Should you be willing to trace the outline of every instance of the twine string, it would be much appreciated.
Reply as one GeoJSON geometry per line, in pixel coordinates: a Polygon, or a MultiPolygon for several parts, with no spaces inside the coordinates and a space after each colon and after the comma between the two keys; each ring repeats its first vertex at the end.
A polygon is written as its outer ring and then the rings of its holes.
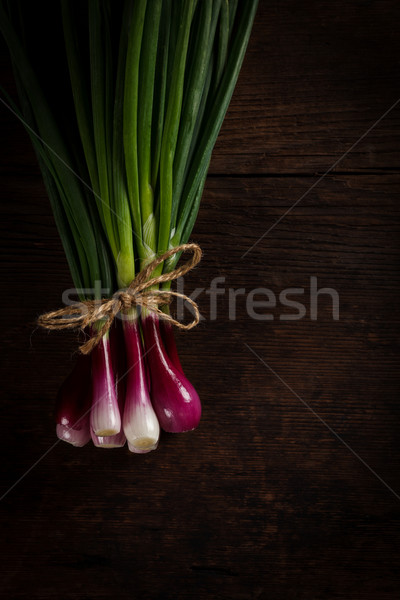
{"type": "Polygon", "coordinates": [[[82,330],[97,323],[102,322],[89,340],[80,346],[79,350],[84,354],[89,354],[109,330],[115,318],[119,312],[127,312],[131,307],[142,306],[182,330],[190,330],[199,323],[200,315],[197,303],[184,294],[168,290],[150,289],[159,284],[175,280],[187,273],[197,265],[201,259],[202,253],[201,248],[195,243],[180,245],[167,251],[149,263],[132,281],[126,289],[117,291],[111,298],[98,300],[89,300],[77,302],[70,306],[43,314],[38,319],[38,325],[49,330],[73,329],[78,328],[82,330]],[[161,306],[169,305],[174,297],[181,298],[193,307],[194,317],[190,323],[184,324],[161,310],[161,306]],[[150,277],[155,269],[166,260],[180,252],[192,252],[193,256],[186,262],[169,273],[164,273],[156,277],[150,277]]]}

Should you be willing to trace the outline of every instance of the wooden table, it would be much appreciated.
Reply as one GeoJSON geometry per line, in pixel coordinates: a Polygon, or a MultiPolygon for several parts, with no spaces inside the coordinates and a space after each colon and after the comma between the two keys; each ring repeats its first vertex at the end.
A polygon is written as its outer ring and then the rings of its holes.
{"type": "MultiPolygon", "coordinates": [[[[197,297],[205,319],[195,331],[177,336],[185,369],[201,395],[204,413],[199,430],[185,435],[163,435],[158,452],[143,456],[131,455],[127,450],[104,452],[89,446],[79,450],[55,441],[52,400],[70,367],[75,344],[74,335],[38,332],[33,323],[39,313],[59,306],[62,292],[72,284],[32,150],[21,124],[3,107],[1,111],[2,135],[1,165],[2,341],[2,483],[2,598],[136,599],[395,600],[399,587],[399,530],[400,486],[398,352],[399,317],[400,107],[400,4],[394,0],[339,2],[262,1],[236,93],[216,147],[193,240],[204,248],[204,261],[185,279],[185,291],[209,287],[213,277],[225,277],[225,294],[218,296],[216,320],[210,320],[210,296],[203,292],[197,297]],[[273,315],[270,321],[250,318],[245,301],[254,288],[268,288],[276,296],[276,308],[256,310],[273,315]],[[339,296],[339,320],[335,320],[329,295],[319,295],[317,319],[311,318],[310,294],[311,276],[320,288],[333,288],[339,296]],[[280,318],[297,312],[279,302],[279,294],[288,288],[301,288],[289,298],[303,303],[307,314],[297,321],[280,318]],[[229,288],[246,290],[237,297],[236,320],[229,319],[229,288]]],[[[10,66],[3,52],[7,80],[10,66]]]]}

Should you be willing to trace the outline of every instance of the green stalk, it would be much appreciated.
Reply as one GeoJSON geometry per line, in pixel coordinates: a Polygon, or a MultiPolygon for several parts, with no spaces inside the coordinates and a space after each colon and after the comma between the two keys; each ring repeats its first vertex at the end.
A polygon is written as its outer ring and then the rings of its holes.
{"type": "Polygon", "coordinates": [[[232,33],[237,10],[238,6],[238,0],[228,0],[229,4],[229,38],[231,38],[232,33]]]}
{"type": "Polygon", "coordinates": [[[155,221],[153,212],[154,196],[151,179],[151,137],[155,75],[157,52],[157,46],[162,4],[162,0],[148,0],[140,60],[138,112],[138,147],[139,181],[143,245],[146,253],[149,257],[154,256],[156,249],[156,236],[155,221]]]}
{"type": "Polygon", "coordinates": [[[207,170],[213,148],[231,99],[244,57],[257,7],[257,0],[247,0],[243,6],[243,10],[239,17],[238,29],[233,43],[224,74],[221,80],[218,92],[213,103],[213,107],[203,129],[203,133],[193,158],[193,162],[188,175],[178,213],[178,219],[175,236],[179,239],[181,238],[196,195],[202,180],[207,170]]]}
{"type": "Polygon", "coordinates": [[[139,255],[142,259],[146,256],[143,248],[141,214],[139,187],[138,144],[137,134],[138,128],[138,91],[140,54],[147,0],[137,0],[133,5],[132,14],[130,20],[130,30],[127,50],[125,80],[123,124],[123,136],[128,192],[133,225],[138,238],[136,241],[139,255]]]}
{"type": "Polygon", "coordinates": [[[160,166],[160,195],[159,199],[160,209],[158,240],[158,252],[162,253],[168,249],[170,233],[173,192],[173,163],[178,134],[180,117],[182,105],[183,87],[191,20],[192,20],[195,4],[194,0],[187,0],[184,4],[184,8],[179,30],[170,89],[161,151],[160,166]]]}
{"type": "MultiPolygon", "coordinates": [[[[204,115],[206,112],[207,102],[209,98],[210,91],[214,68],[214,62],[213,49],[216,30],[219,18],[219,14],[222,0],[214,0],[213,5],[213,10],[209,37],[210,41],[208,48],[208,59],[207,72],[197,117],[193,132],[189,150],[187,154],[185,169],[183,177],[185,182],[192,163],[193,156],[197,148],[199,136],[204,125],[203,120],[204,115]]],[[[178,201],[181,202],[181,196],[178,201]]]]}
{"type": "MultiPolygon", "coordinates": [[[[200,206],[206,178],[208,166],[204,173],[205,174],[196,193],[186,224],[181,234],[176,234],[172,239],[171,246],[177,246],[188,242],[196,220],[200,206]]],[[[182,253],[177,253],[165,262],[163,272],[171,272],[176,266],[182,253]]],[[[172,282],[167,282],[161,286],[164,289],[170,289],[172,282]]]]}
{"type": "Polygon", "coordinates": [[[114,261],[110,253],[110,248],[105,235],[101,222],[96,202],[92,193],[89,189],[85,187],[84,192],[86,196],[87,206],[93,226],[94,233],[95,235],[101,274],[101,287],[109,290],[108,297],[112,294],[115,289],[115,280],[113,266],[114,261]]]}
{"type": "Polygon", "coordinates": [[[209,48],[212,44],[210,37],[211,22],[213,6],[213,0],[202,0],[200,7],[200,14],[193,42],[193,54],[187,76],[187,82],[185,86],[185,98],[179,128],[179,135],[174,160],[174,166],[173,205],[171,217],[171,227],[174,227],[179,203],[184,184],[184,176],[187,159],[197,118],[208,70],[209,48]]]}
{"type": "Polygon", "coordinates": [[[121,33],[118,54],[118,61],[115,92],[113,126],[112,157],[113,185],[115,213],[114,217],[115,225],[118,230],[119,246],[119,252],[117,260],[117,272],[118,286],[122,288],[128,286],[135,276],[135,268],[134,245],[132,225],[127,188],[123,141],[123,115],[126,59],[128,40],[129,17],[130,7],[128,3],[124,7],[122,18],[121,33]]]}
{"type": "Polygon", "coordinates": [[[220,15],[219,37],[218,42],[218,49],[216,69],[216,73],[215,88],[217,89],[222,77],[227,58],[229,37],[229,4],[228,0],[222,0],[220,15]]]}
{"type": "Polygon", "coordinates": [[[105,146],[107,154],[107,171],[110,209],[110,214],[113,225],[113,230],[117,248],[119,248],[118,229],[115,222],[115,209],[113,189],[113,176],[112,159],[113,135],[114,88],[115,86],[111,34],[111,21],[112,17],[111,12],[110,0],[102,0],[101,4],[102,12],[102,25],[104,53],[104,84],[103,88],[105,117],[104,132],[105,146]]]}
{"type": "Polygon", "coordinates": [[[161,20],[159,29],[158,50],[154,91],[153,113],[152,134],[152,171],[151,182],[154,194],[156,189],[159,173],[159,167],[165,112],[165,106],[167,83],[169,48],[170,33],[171,25],[171,0],[164,0],[162,3],[162,9],[161,20]]]}
{"type": "Polygon", "coordinates": [[[79,43],[77,35],[77,30],[74,24],[73,9],[71,2],[67,0],[62,0],[61,3],[65,46],[69,69],[72,92],[80,137],[90,178],[91,184],[95,194],[100,195],[96,158],[93,135],[93,124],[90,115],[89,99],[82,67],[82,62],[79,55],[79,43]]]}
{"type": "Polygon", "coordinates": [[[183,4],[184,0],[171,0],[169,35],[169,43],[167,57],[168,57],[167,74],[167,81],[166,96],[168,99],[170,91],[173,74],[175,57],[176,53],[176,49],[182,10],[183,12],[183,4]]]}
{"type": "Polygon", "coordinates": [[[109,161],[108,153],[109,149],[107,136],[108,128],[109,92],[107,91],[109,75],[106,76],[106,67],[107,43],[104,45],[104,27],[102,27],[102,13],[96,0],[89,0],[89,33],[92,107],[94,137],[101,202],[98,202],[99,210],[115,261],[118,256],[118,242],[114,228],[110,196],[111,182],[109,182],[109,173],[108,169],[109,161]]]}

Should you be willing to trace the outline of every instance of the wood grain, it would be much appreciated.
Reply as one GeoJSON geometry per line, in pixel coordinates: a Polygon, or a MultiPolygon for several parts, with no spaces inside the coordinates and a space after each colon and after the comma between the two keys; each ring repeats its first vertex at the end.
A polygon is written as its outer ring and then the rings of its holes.
{"type": "MultiPolygon", "coordinates": [[[[400,5],[396,2],[358,0],[350,2],[329,3],[312,0],[305,3],[292,0],[281,3],[261,0],[243,71],[214,153],[211,169],[213,173],[324,173],[365,134],[400,97],[400,42],[396,25],[400,19],[400,5]]],[[[337,166],[337,170],[358,171],[397,168],[399,164],[400,133],[400,105],[396,106],[337,166]]]]}
{"type": "Polygon", "coordinates": [[[210,320],[210,298],[204,291],[197,297],[205,320],[194,331],[177,335],[184,366],[202,398],[204,413],[199,430],[186,435],[163,435],[158,452],[132,457],[127,450],[106,452],[89,447],[79,450],[54,441],[53,398],[69,368],[76,344],[73,334],[36,331],[33,323],[38,313],[58,306],[71,281],[34,157],[21,126],[2,109],[0,253],[2,297],[1,421],[3,425],[2,495],[40,458],[40,462],[2,499],[2,591],[5,598],[142,599],[393,600],[398,597],[399,498],[400,484],[398,359],[399,355],[399,129],[396,109],[333,171],[308,192],[323,171],[396,100],[399,56],[396,22],[399,9],[396,2],[306,3],[262,1],[249,51],[234,100],[219,139],[193,239],[204,248],[204,261],[185,280],[185,293],[208,287],[214,277],[225,277],[226,290],[269,288],[277,296],[286,288],[304,288],[292,298],[304,303],[307,313],[300,321],[284,321],[280,317],[294,311],[277,305],[269,322],[249,318],[245,295],[238,295],[235,321],[229,319],[228,290],[218,298],[216,320],[210,320]],[[333,287],[340,297],[340,319],[334,321],[329,296],[319,297],[317,321],[310,318],[310,279],[317,276],[318,287],[333,287]],[[278,219],[305,193],[304,199],[277,224],[278,219]],[[243,254],[271,229],[243,260],[243,254]]]}

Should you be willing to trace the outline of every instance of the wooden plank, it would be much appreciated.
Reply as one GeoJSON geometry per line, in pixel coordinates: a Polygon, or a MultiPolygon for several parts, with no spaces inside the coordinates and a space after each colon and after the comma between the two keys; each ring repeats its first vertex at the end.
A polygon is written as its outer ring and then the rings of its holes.
{"type": "MultiPolygon", "coordinates": [[[[400,41],[397,28],[400,18],[400,5],[395,0],[328,3],[313,1],[305,3],[290,0],[278,3],[261,0],[243,70],[215,150],[211,167],[212,173],[324,173],[367,132],[400,97],[400,41]]],[[[400,142],[400,105],[396,106],[349,154],[336,168],[341,171],[360,171],[398,167],[400,142]]]]}
{"type": "MultiPolygon", "coordinates": [[[[269,287],[277,295],[287,287],[303,287],[307,315],[299,321],[281,321],[279,307],[273,310],[274,321],[255,321],[248,316],[243,295],[237,298],[237,320],[230,320],[227,293],[218,299],[218,319],[205,321],[195,331],[177,336],[185,367],[202,397],[204,412],[199,430],[182,436],[164,435],[158,451],[146,456],[132,456],[126,451],[105,452],[89,447],[79,450],[60,443],[1,502],[7,518],[2,530],[8,552],[3,557],[3,591],[10,597],[50,598],[62,587],[65,597],[106,599],[116,597],[172,598],[332,598],[392,600],[397,595],[398,499],[299,399],[307,403],[395,492],[399,494],[398,401],[398,233],[399,227],[398,176],[345,175],[327,178],[242,261],[241,256],[312,183],[313,178],[209,178],[194,237],[206,251],[201,265],[186,278],[185,292],[208,287],[213,277],[225,276],[227,288],[269,287]],[[318,321],[310,320],[308,292],[311,275],[318,277],[319,286],[336,288],[340,298],[340,320],[334,322],[329,298],[320,298],[318,321]],[[270,371],[245,347],[246,342],[279,376],[270,371]]],[[[33,331],[30,323],[41,310],[59,306],[62,290],[71,283],[40,180],[33,176],[17,180],[15,174],[3,178],[3,190],[8,200],[0,220],[3,263],[1,281],[11,301],[2,317],[3,447],[2,490],[13,484],[55,441],[51,407],[57,387],[68,370],[75,343],[71,335],[33,331]]],[[[203,292],[198,299],[204,317],[210,314],[210,298],[203,292]]]]}

